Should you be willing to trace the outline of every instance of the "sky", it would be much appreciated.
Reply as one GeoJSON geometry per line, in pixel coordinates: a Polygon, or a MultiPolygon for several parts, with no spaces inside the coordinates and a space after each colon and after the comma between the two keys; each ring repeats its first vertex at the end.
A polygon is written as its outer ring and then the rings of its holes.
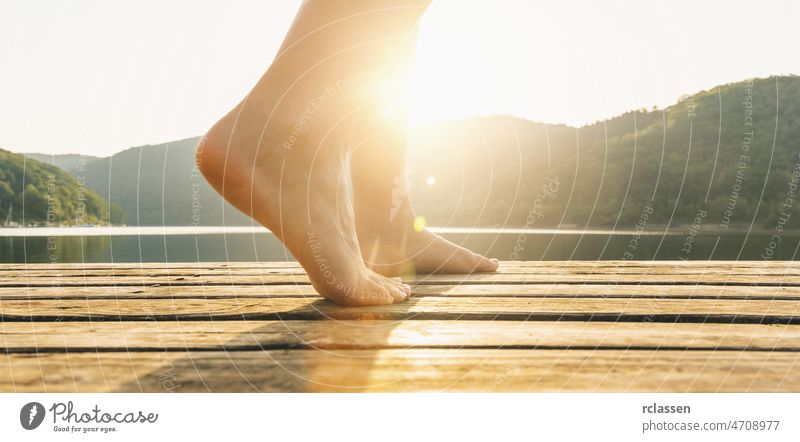
{"type": "MultiPolygon", "coordinates": [[[[473,115],[509,114],[538,121],[582,125],[634,109],[669,106],[683,95],[754,76],[800,73],[797,45],[800,39],[800,0],[749,1],[561,0],[557,1],[467,0],[435,0],[420,23],[420,35],[412,94],[412,124],[423,124],[473,115]]],[[[75,153],[104,156],[135,145],[160,143],[201,134],[243,97],[270,64],[298,7],[300,0],[0,0],[0,147],[18,152],[75,153]]]]}

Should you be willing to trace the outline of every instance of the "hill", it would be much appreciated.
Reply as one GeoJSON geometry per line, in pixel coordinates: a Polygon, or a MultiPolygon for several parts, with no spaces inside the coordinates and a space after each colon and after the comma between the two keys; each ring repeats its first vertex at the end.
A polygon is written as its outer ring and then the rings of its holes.
{"type": "MultiPolygon", "coordinates": [[[[462,226],[637,228],[656,225],[691,226],[719,229],[750,224],[770,229],[797,227],[796,217],[791,218],[800,169],[800,77],[788,76],[752,80],[725,85],[685,97],[666,109],[638,110],[579,128],[533,122],[505,116],[471,118],[417,128],[410,133],[408,158],[413,198],[419,213],[426,217],[429,225],[462,226]]],[[[87,186],[126,211],[128,225],[249,225],[251,221],[226,203],[206,184],[195,168],[193,151],[198,137],[164,144],[131,148],[110,157],[90,160],[83,171],[87,186]]]]}
{"type": "Polygon", "coordinates": [[[424,135],[410,162],[420,173],[415,182],[418,209],[435,225],[527,226],[532,227],[604,227],[633,228],[640,224],[682,226],[696,225],[721,230],[734,226],[754,225],[770,229],[797,228],[797,218],[792,218],[800,169],[800,77],[770,77],[720,86],[682,99],[666,109],[636,111],[580,128],[536,124],[504,117],[454,123],[445,130],[430,128],[439,136],[424,135]],[[425,188],[425,176],[437,176],[436,185],[425,188]]]}
{"type": "Polygon", "coordinates": [[[136,226],[170,225],[177,226],[200,225],[249,225],[251,220],[229,205],[209,186],[196,169],[194,161],[194,150],[199,138],[191,138],[162,144],[133,147],[106,158],[91,158],[80,173],[76,162],[61,161],[73,165],[65,170],[71,173],[82,176],[87,186],[94,190],[105,199],[119,206],[125,214],[126,224],[136,226]]]}
{"type": "Polygon", "coordinates": [[[36,153],[27,153],[25,156],[43,163],[50,164],[70,172],[76,172],[85,165],[101,158],[98,157],[78,154],[65,154],[59,155],[36,153]]]}
{"type": "Polygon", "coordinates": [[[122,223],[121,213],[118,209],[110,210],[107,202],[95,192],[78,181],[78,179],[58,167],[28,158],[23,155],[13,153],[0,149],[0,222],[10,221],[22,225],[55,225],[64,224],[69,225],[122,223]]]}

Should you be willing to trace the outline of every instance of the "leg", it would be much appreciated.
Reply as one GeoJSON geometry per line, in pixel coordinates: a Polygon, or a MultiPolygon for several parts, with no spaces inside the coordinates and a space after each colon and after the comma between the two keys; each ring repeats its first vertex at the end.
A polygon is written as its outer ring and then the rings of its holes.
{"type": "Polygon", "coordinates": [[[368,267],[384,275],[410,274],[415,272],[466,273],[496,271],[498,264],[497,260],[491,260],[452,243],[426,230],[418,231],[415,227],[416,214],[409,198],[405,167],[406,160],[407,104],[405,87],[408,82],[409,71],[415,57],[416,31],[409,34],[408,40],[395,65],[391,67],[395,94],[385,97],[378,97],[361,115],[352,141],[355,145],[351,160],[356,228],[363,257],[368,267]]]}
{"type": "Polygon", "coordinates": [[[304,1],[276,59],[246,98],[211,128],[197,148],[197,164],[206,178],[224,198],[277,235],[307,272],[312,284],[321,295],[336,302],[349,305],[384,304],[408,299],[410,288],[398,280],[384,277],[368,269],[364,264],[356,235],[350,188],[347,141],[357,113],[373,90],[397,46],[396,38],[413,26],[424,8],[415,0],[349,0],[340,2],[304,1]]]}

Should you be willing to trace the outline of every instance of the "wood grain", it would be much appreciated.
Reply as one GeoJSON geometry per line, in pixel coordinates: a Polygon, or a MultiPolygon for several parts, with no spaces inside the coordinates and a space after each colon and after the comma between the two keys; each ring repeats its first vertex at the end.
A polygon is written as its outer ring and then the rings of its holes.
{"type": "MultiPolygon", "coordinates": [[[[599,283],[630,284],[645,285],[654,284],[701,285],[795,286],[800,286],[800,275],[762,275],[754,273],[740,274],[690,274],[666,272],[662,274],[651,273],[633,274],[616,274],[607,272],[601,273],[541,274],[535,273],[526,274],[488,273],[468,275],[422,275],[404,280],[418,284],[536,284],[551,284],[555,283],[570,284],[599,283]]],[[[213,275],[208,274],[172,275],[155,274],[104,276],[34,275],[0,276],[0,287],[50,287],[54,286],[69,287],[94,286],[140,286],[169,285],[180,286],[203,285],[217,286],[222,285],[249,285],[310,284],[306,274],[274,273],[265,273],[256,275],[241,274],[237,273],[213,275]]]]}
{"type": "MultiPolygon", "coordinates": [[[[775,300],[800,299],[800,287],[760,286],[667,285],[566,284],[488,284],[476,285],[456,284],[414,285],[413,292],[416,297],[434,296],[455,297],[595,297],[686,298],[727,298],[775,300]]],[[[134,286],[24,287],[20,288],[0,287],[0,300],[46,299],[129,298],[155,299],[160,298],[242,298],[259,297],[274,298],[293,297],[318,298],[317,294],[310,285],[290,285],[281,285],[164,286],[134,286]]]]}
{"type": "Polygon", "coordinates": [[[87,351],[204,350],[223,350],[234,351],[271,348],[368,349],[413,348],[603,348],[726,349],[800,351],[800,325],[775,325],[692,323],[685,324],[592,322],[460,321],[415,320],[397,321],[364,320],[360,321],[166,321],[70,323],[58,322],[8,322],[0,325],[0,349],[19,352],[87,351]]]}
{"type": "Polygon", "coordinates": [[[800,321],[800,302],[777,300],[682,299],[596,298],[509,298],[483,297],[458,298],[438,297],[421,297],[399,304],[369,307],[342,307],[320,299],[288,298],[167,299],[67,300],[4,300],[0,302],[0,318],[5,321],[101,320],[106,321],[137,320],[246,320],[378,319],[389,320],[426,319],[539,320],[599,320],[610,321],[625,320],[719,322],[743,321],[748,322],[793,323],[800,321]]]}
{"type": "MultiPolygon", "coordinates": [[[[611,269],[630,268],[662,268],[685,269],[723,268],[727,269],[746,268],[773,269],[800,269],[800,261],[732,261],[728,260],[696,261],[673,260],[645,261],[619,260],[604,260],[600,261],[503,261],[500,268],[524,268],[528,269],[561,267],[566,268],[607,268],[611,269]]],[[[244,269],[278,268],[291,269],[299,269],[300,265],[296,261],[276,262],[180,262],[164,263],[142,262],[92,263],[35,263],[31,264],[13,263],[0,263],[0,271],[13,270],[26,271],[38,269],[59,270],[102,269],[217,269],[224,268],[237,270],[244,269]]]]}
{"type": "MultiPolygon", "coordinates": [[[[51,266],[47,264],[33,264],[24,269],[0,269],[0,277],[6,278],[15,277],[34,279],[44,277],[54,277],[87,278],[132,276],[137,277],[181,277],[245,276],[256,277],[266,275],[305,275],[303,269],[297,265],[291,266],[236,267],[226,266],[171,267],[167,266],[157,267],[147,266],[139,267],[125,266],[103,267],[71,267],[51,266]]],[[[640,275],[650,274],[691,275],[753,275],[800,276],[800,267],[766,266],[761,265],[733,266],[665,266],[661,265],[645,266],[618,266],[598,265],[594,266],[582,265],[569,266],[565,265],[539,266],[520,265],[515,263],[503,263],[494,274],[517,275],[564,275],[587,274],[640,275]]],[[[426,275],[419,275],[420,279],[426,275]]]]}
{"type": "Polygon", "coordinates": [[[800,352],[778,352],[623,350],[538,350],[404,349],[400,350],[345,350],[334,352],[318,350],[285,350],[226,352],[62,353],[0,355],[0,390],[15,392],[139,392],[243,392],[467,391],[476,391],[687,392],[800,392],[800,352]]]}

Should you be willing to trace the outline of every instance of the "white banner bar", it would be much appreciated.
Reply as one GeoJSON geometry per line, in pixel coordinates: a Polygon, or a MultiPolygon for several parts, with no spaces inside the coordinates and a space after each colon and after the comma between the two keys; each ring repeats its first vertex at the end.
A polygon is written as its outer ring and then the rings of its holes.
{"type": "Polygon", "coordinates": [[[619,394],[207,394],[0,394],[0,425],[3,441],[91,440],[140,441],[192,437],[202,441],[235,437],[263,440],[417,441],[422,440],[458,441],[551,440],[599,440],[632,441],[650,440],[791,441],[799,441],[798,414],[800,394],[619,394]]]}

